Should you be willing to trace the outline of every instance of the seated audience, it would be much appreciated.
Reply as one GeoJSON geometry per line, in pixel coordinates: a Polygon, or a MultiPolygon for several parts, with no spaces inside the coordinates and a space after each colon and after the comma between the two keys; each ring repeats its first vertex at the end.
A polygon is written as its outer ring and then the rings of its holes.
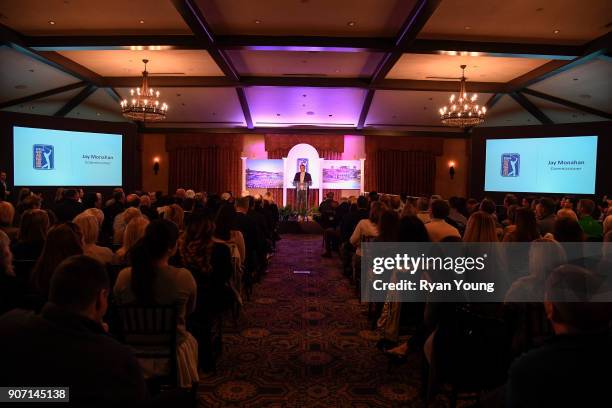
{"type": "MultiPolygon", "coordinates": [[[[177,325],[178,336],[177,341],[178,381],[180,387],[187,388],[199,380],[198,371],[198,343],[186,328],[186,317],[195,310],[197,289],[196,283],[191,273],[187,269],[170,266],[167,261],[177,252],[177,243],[179,235],[178,227],[173,222],[166,220],[155,220],[148,224],[143,237],[130,251],[130,266],[120,272],[114,287],[114,293],[117,304],[122,305],[129,304],[152,305],[174,305],[178,306],[177,325]]],[[[160,372],[158,367],[145,367],[145,375],[152,375],[160,372]]]]}
{"type": "Polygon", "coordinates": [[[543,236],[549,233],[553,233],[554,224],[556,220],[555,209],[555,204],[553,200],[547,197],[540,199],[536,207],[536,214],[539,232],[543,236]]]}
{"type": "Polygon", "coordinates": [[[361,257],[361,242],[364,240],[369,240],[378,236],[378,223],[383,212],[387,209],[383,203],[376,201],[372,203],[370,208],[369,217],[358,222],[350,238],[350,242],[356,249],[356,255],[361,257]]]}
{"type": "Polygon", "coordinates": [[[585,234],[587,239],[600,240],[603,235],[602,230],[602,226],[593,216],[595,208],[595,204],[592,200],[586,199],[581,199],[578,203],[579,224],[585,234]]]}
{"type": "Polygon", "coordinates": [[[127,225],[131,220],[135,218],[142,217],[142,214],[138,208],[134,207],[127,207],[126,210],[116,216],[113,223],[113,244],[117,245],[121,245],[123,238],[125,229],[127,225]]]}
{"type": "Polygon", "coordinates": [[[127,265],[129,261],[128,255],[131,248],[144,236],[145,230],[150,221],[143,217],[136,217],[129,222],[125,228],[122,246],[116,251],[113,263],[119,265],[127,265]]]}
{"type": "Polygon", "coordinates": [[[503,237],[503,242],[530,242],[541,237],[538,231],[537,224],[534,211],[527,207],[517,207],[514,215],[515,223],[515,227],[503,237]]]}
{"type": "Polygon", "coordinates": [[[54,272],[59,264],[70,256],[83,254],[83,236],[78,226],[72,223],[64,223],[52,227],[49,231],[41,254],[32,272],[31,281],[32,288],[35,293],[45,299],[47,298],[49,291],[50,283],[54,272]]]}
{"type": "Polygon", "coordinates": [[[604,291],[601,278],[590,272],[579,267],[567,265],[555,269],[546,282],[544,308],[556,335],[543,345],[519,357],[512,365],[509,372],[506,393],[506,406],[510,408],[519,407],[583,407],[608,406],[612,405],[612,399],[609,392],[609,376],[601,373],[608,372],[612,359],[612,338],[609,331],[610,317],[610,307],[608,303],[593,301],[595,297],[604,291]]]}
{"type": "Polygon", "coordinates": [[[0,201],[0,230],[4,232],[13,243],[17,240],[19,229],[13,226],[14,217],[15,213],[15,209],[11,203],[6,201],[0,201]]]}
{"type": "Polygon", "coordinates": [[[445,219],[449,216],[450,210],[449,204],[445,200],[438,199],[431,202],[431,221],[425,224],[429,236],[432,242],[438,242],[444,238],[450,236],[460,237],[461,235],[457,229],[446,222],[445,219]]]}
{"type": "Polygon", "coordinates": [[[79,192],[75,189],[69,189],[64,191],[62,199],[54,205],[53,210],[57,218],[58,222],[66,222],[71,221],[79,214],[85,210],[84,205],[78,201],[79,199],[79,192]]]}
{"type": "Polygon", "coordinates": [[[0,372],[0,384],[24,384],[43,387],[70,387],[70,406],[104,407],[109,406],[134,406],[148,399],[148,393],[140,367],[129,348],[123,346],[106,333],[106,327],[102,321],[108,306],[109,280],[103,265],[87,256],[73,256],[63,261],[54,272],[50,283],[49,300],[39,314],[23,310],[14,310],[0,317],[0,358],[2,365],[0,372]]]}
{"type": "Polygon", "coordinates": [[[89,215],[84,212],[75,217],[74,222],[80,229],[83,235],[83,253],[86,255],[91,257],[104,264],[111,263],[114,257],[113,253],[109,248],[100,246],[97,245],[99,234],[99,223],[97,218],[93,215],[89,215]]]}
{"type": "Polygon", "coordinates": [[[34,260],[38,259],[43,249],[50,223],[48,214],[46,211],[38,209],[39,210],[27,210],[22,216],[17,242],[13,243],[11,248],[14,258],[18,260],[34,260]]]}

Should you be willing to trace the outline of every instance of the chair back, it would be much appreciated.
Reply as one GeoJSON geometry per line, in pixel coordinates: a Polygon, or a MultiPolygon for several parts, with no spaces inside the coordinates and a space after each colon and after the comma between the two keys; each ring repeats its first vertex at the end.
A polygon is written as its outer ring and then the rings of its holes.
{"type": "Polygon", "coordinates": [[[168,369],[166,375],[155,374],[155,377],[166,377],[172,385],[176,385],[177,381],[177,317],[178,311],[176,306],[161,306],[124,305],[116,307],[119,320],[119,337],[121,341],[132,347],[134,353],[146,374],[147,360],[155,365],[162,361],[166,361],[168,369]]]}

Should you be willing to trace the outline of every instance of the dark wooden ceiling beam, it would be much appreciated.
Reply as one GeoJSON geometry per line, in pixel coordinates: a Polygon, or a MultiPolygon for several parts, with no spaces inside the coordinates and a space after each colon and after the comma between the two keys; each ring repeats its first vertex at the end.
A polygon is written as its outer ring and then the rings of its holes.
{"type": "Polygon", "coordinates": [[[504,95],[503,93],[495,93],[495,94],[491,96],[491,97],[485,104],[485,105],[487,112],[491,110],[495,105],[504,95]]]}
{"type": "Polygon", "coordinates": [[[403,50],[410,48],[420,31],[440,4],[441,0],[417,0],[417,2],[404,23],[395,41],[391,52],[387,53],[376,68],[371,80],[374,83],[384,80],[387,75],[403,54],[403,50]]]}
{"type": "Polygon", "coordinates": [[[70,100],[61,108],[53,115],[60,118],[65,116],[79,105],[89,97],[93,93],[98,89],[95,85],[90,84],[82,90],[74,97],[70,100]]]}
{"type": "Polygon", "coordinates": [[[520,92],[514,92],[509,94],[519,105],[533,116],[539,121],[543,124],[553,124],[553,121],[547,116],[534,104],[520,92]]]}
{"type": "Polygon", "coordinates": [[[366,120],[375,94],[375,90],[369,89],[366,94],[364,100],[358,121],[357,128],[359,130],[364,129],[366,120]]]}
{"type": "Polygon", "coordinates": [[[240,76],[230,60],[227,56],[218,46],[213,33],[199,8],[194,0],[172,0],[173,4],[185,22],[190,28],[193,33],[202,44],[202,48],[206,49],[224,74],[229,78],[233,80],[239,80],[240,76]]]}
{"type": "MultiPolygon", "coordinates": [[[[153,76],[149,78],[150,85],[156,88],[171,87],[194,87],[198,88],[219,87],[243,87],[266,86],[291,87],[340,88],[354,88],[378,90],[413,91],[452,92],[458,91],[458,85],[455,81],[387,79],[375,84],[370,84],[368,80],[364,78],[303,77],[249,77],[243,76],[240,81],[233,81],[221,76],[190,77],[178,76],[153,76]]],[[[468,82],[468,92],[489,93],[501,93],[505,91],[505,84],[492,82],[468,82]]],[[[141,77],[105,77],[104,82],[106,86],[119,88],[132,87],[140,85],[141,77]]]]}
{"type": "Polygon", "coordinates": [[[127,35],[123,36],[109,35],[107,36],[37,36],[23,37],[25,43],[30,48],[37,51],[68,51],[91,50],[139,50],[141,46],[143,50],[174,49],[202,49],[202,44],[195,35],[127,35]]]}
{"type": "Polygon", "coordinates": [[[253,129],[254,126],[247,99],[245,91],[243,88],[236,88],[236,92],[242,109],[246,124],[248,129],[253,129]]]}
{"type": "Polygon", "coordinates": [[[557,104],[571,108],[575,110],[605,118],[608,120],[612,120],[612,114],[593,108],[572,102],[565,99],[560,98],[547,94],[540,92],[527,88],[521,91],[522,93],[553,102],[557,104]]]}
{"type": "Polygon", "coordinates": [[[576,67],[594,59],[606,53],[612,43],[612,32],[607,33],[582,47],[582,52],[580,56],[570,60],[562,61],[554,60],[532,70],[523,75],[508,82],[506,92],[510,93],[519,91],[541,81],[576,67]]]}
{"type": "Polygon", "coordinates": [[[0,103],[0,109],[26,103],[43,98],[58,94],[76,89],[82,87],[86,85],[86,83],[82,82],[75,83],[52,89],[41,92],[34,94],[0,103]]]}

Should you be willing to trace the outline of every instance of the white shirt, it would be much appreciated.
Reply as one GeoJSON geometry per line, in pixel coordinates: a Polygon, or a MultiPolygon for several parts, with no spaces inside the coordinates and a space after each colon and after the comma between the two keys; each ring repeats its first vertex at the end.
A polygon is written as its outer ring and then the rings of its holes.
{"type": "Polygon", "coordinates": [[[300,172],[300,183],[303,183],[305,178],[305,172],[300,172]]]}
{"type": "Polygon", "coordinates": [[[439,242],[444,238],[450,236],[461,237],[459,231],[454,227],[443,220],[444,219],[431,218],[431,222],[424,224],[428,232],[430,240],[433,242],[439,242]]]}

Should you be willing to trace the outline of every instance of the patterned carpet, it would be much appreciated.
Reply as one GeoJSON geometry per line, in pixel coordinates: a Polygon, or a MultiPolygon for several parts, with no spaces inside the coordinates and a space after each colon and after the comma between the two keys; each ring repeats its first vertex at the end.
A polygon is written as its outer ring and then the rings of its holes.
{"type": "Polygon", "coordinates": [[[285,235],[278,245],[267,274],[261,282],[255,286],[252,300],[246,303],[237,327],[230,323],[226,327],[224,337],[224,351],[218,363],[217,373],[202,377],[199,389],[200,407],[386,407],[423,406],[420,397],[420,364],[414,354],[407,364],[388,370],[387,358],[375,348],[375,338],[368,328],[365,306],[360,304],[354,289],[342,275],[338,258],[328,259],[319,257],[322,251],[320,235],[285,235]],[[295,275],[293,270],[309,270],[311,275],[295,275]]]}

